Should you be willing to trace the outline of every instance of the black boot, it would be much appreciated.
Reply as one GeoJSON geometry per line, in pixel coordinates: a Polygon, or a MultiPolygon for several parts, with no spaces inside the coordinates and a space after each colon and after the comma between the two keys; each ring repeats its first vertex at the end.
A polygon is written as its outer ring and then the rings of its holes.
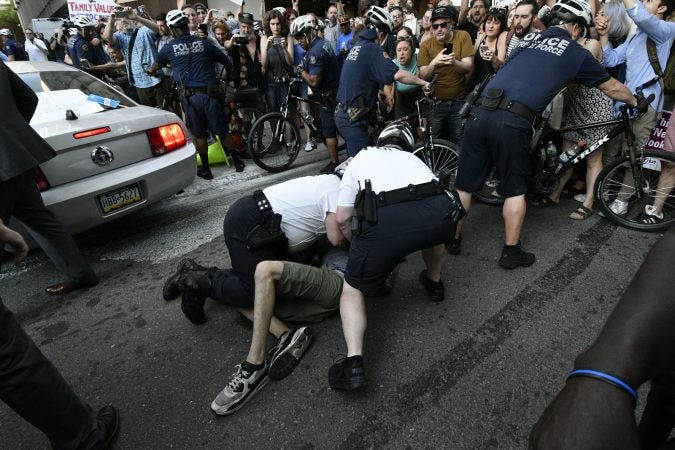
{"type": "Polygon", "coordinates": [[[187,258],[182,260],[181,260],[177,267],[177,271],[167,279],[163,287],[163,298],[167,301],[173,300],[179,296],[181,292],[184,278],[189,272],[198,272],[203,275],[207,270],[207,268],[198,264],[192,259],[187,258]]]}
{"type": "Polygon", "coordinates": [[[186,317],[194,324],[203,324],[206,320],[204,310],[205,299],[210,295],[211,285],[211,281],[206,275],[195,272],[190,272],[184,277],[183,284],[181,304],[181,308],[186,317]]]}

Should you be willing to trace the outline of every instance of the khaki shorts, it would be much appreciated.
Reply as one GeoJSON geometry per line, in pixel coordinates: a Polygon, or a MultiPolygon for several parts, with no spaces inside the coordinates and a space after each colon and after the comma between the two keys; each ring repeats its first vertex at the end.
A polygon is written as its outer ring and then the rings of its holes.
{"type": "Polygon", "coordinates": [[[284,266],[281,277],[276,286],[276,292],[279,297],[276,303],[275,314],[280,320],[295,322],[317,322],[335,313],[339,307],[339,301],[343,284],[343,278],[334,271],[325,266],[318,268],[293,262],[283,261],[284,266]]]}

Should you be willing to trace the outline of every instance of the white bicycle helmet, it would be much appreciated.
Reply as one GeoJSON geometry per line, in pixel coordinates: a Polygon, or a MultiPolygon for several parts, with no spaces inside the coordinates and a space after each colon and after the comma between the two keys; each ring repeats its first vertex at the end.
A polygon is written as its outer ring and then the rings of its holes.
{"type": "Polygon", "coordinates": [[[92,27],[96,26],[96,23],[86,16],[76,16],[72,21],[75,26],[75,27],[79,28],[92,27]]]}
{"type": "Polygon", "coordinates": [[[552,18],[556,20],[558,24],[574,23],[578,23],[587,28],[591,26],[592,22],[592,12],[588,3],[584,0],[560,0],[552,7],[551,12],[552,18]]]}
{"type": "Polygon", "coordinates": [[[366,13],[365,20],[365,26],[371,28],[377,29],[379,31],[384,31],[385,28],[388,33],[393,33],[393,24],[390,15],[388,11],[378,6],[371,6],[366,13]]]}
{"type": "Polygon", "coordinates": [[[384,146],[387,144],[393,144],[398,146],[405,151],[412,152],[414,146],[415,140],[413,131],[409,124],[401,122],[398,122],[387,125],[382,131],[378,137],[377,142],[377,146],[384,146]]]}
{"type": "Polygon", "coordinates": [[[0,29],[0,35],[5,36],[12,36],[12,32],[7,28],[2,28],[4,29],[0,29]]]}
{"type": "Polygon", "coordinates": [[[300,34],[304,34],[308,33],[315,27],[314,18],[310,15],[303,15],[296,18],[292,23],[290,33],[292,36],[296,36],[300,34]]]}
{"type": "Polygon", "coordinates": [[[179,27],[183,25],[188,23],[189,20],[187,16],[182,10],[175,9],[168,12],[166,16],[166,25],[170,27],[179,27]]]}

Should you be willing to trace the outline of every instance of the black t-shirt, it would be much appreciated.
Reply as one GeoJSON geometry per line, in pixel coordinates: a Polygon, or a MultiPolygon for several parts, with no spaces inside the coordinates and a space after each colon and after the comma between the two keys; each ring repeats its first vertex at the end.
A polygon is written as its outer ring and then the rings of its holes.
{"type": "Polygon", "coordinates": [[[468,21],[465,22],[456,28],[465,31],[470,34],[472,44],[475,43],[479,29],[479,27],[472,22],[468,21]]]}
{"type": "Polygon", "coordinates": [[[590,52],[571,39],[566,31],[558,27],[553,27],[541,32],[534,32],[527,34],[513,51],[511,56],[488,84],[486,89],[494,88],[503,90],[507,99],[522,103],[538,114],[542,112],[558,92],[567,85],[574,82],[590,87],[594,87],[610,78],[603,65],[595,59],[590,52]]]}

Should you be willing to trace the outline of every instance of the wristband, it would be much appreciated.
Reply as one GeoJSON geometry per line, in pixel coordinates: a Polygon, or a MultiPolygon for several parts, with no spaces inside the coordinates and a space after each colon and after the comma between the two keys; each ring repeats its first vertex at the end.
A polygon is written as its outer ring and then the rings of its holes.
{"type": "Polygon", "coordinates": [[[639,396],[638,395],[635,389],[627,382],[617,377],[599,371],[588,369],[575,369],[568,374],[567,381],[571,378],[580,377],[584,377],[596,379],[610,384],[631,396],[636,403],[639,396]]]}

